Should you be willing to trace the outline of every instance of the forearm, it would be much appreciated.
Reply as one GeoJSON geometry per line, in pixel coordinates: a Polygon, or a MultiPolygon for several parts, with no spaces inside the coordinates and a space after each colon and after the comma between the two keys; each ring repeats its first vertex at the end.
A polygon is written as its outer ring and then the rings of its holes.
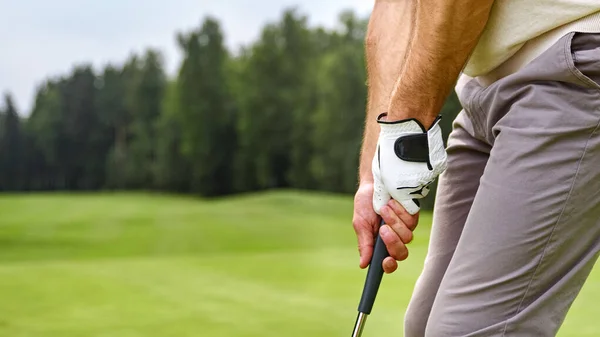
{"type": "Polygon", "coordinates": [[[456,81],[476,44],[487,22],[490,11],[494,0],[418,0],[416,9],[414,30],[405,64],[395,85],[388,109],[388,118],[395,120],[410,118],[415,118],[427,127],[434,121],[442,107],[446,98],[455,85],[456,81]]]}
{"type": "Polygon", "coordinates": [[[410,35],[413,27],[415,3],[409,0],[382,1],[376,0],[370,20],[365,45],[368,82],[368,101],[364,134],[360,160],[359,178],[361,183],[369,183],[373,181],[371,169],[371,164],[377,144],[379,128],[375,118],[381,113],[387,111],[392,93],[401,71],[410,40],[410,35]]]}

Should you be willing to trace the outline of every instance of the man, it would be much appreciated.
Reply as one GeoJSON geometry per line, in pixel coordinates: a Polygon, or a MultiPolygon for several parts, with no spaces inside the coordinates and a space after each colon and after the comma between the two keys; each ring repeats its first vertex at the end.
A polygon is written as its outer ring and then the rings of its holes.
{"type": "Polygon", "coordinates": [[[554,336],[598,257],[600,239],[600,0],[387,0],[376,0],[370,21],[366,45],[369,86],[369,100],[360,169],[360,184],[356,194],[353,224],[358,237],[361,268],[368,266],[380,215],[386,224],[379,229],[390,255],[383,263],[384,270],[391,274],[408,255],[408,245],[418,220],[418,199],[426,196],[429,185],[441,172],[428,254],[405,316],[405,336],[554,336]],[[454,86],[464,109],[455,120],[445,151],[442,143],[437,117],[445,99],[454,86]]]}

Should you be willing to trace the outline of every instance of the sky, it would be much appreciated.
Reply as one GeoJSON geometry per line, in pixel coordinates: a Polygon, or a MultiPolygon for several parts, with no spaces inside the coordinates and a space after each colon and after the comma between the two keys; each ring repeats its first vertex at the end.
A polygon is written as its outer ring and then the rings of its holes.
{"type": "Polygon", "coordinates": [[[219,19],[226,36],[226,43],[231,50],[256,39],[265,23],[278,20],[283,10],[290,7],[297,7],[300,12],[309,16],[309,24],[333,27],[337,22],[338,14],[345,9],[353,9],[358,15],[367,15],[372,8],[374,0],[160,0],[0,0],[0,92],[12,92],[19,112],[25,116],[32,107],[35,88],[47,78],[68,73],[74,64],[91,63],[96,70],[108,62],[121,63],[133,52],[141,52],[148,47],[159,48],[163,53],[167,72],[171,75],[175,73],[181,58],[175,39],[176,32],[184,32],[199,26],[205,16],[209,15],[219,19]]]}

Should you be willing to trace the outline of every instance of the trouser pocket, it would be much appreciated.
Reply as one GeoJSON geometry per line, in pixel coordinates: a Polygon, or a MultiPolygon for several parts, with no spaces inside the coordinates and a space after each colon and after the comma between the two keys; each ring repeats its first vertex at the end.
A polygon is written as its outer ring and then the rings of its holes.
{"type": "Polygon", "coordinates": [[[570,55],[571,57],[567,59],[569,70],[581,81],[581,85],[586,87],[600,90],[600,33],[572,33],[569,49],[570,55]]]}

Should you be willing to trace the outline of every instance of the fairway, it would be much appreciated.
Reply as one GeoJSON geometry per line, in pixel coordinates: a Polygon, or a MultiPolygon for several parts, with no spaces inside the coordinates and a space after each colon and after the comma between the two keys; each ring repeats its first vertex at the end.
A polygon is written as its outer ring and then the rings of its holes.
{"type": "MultiPolygon", "coordinates": [[[[351,224],[352,198],[348,196],[294,192],[272,192],[207,201],[192,198],[147,194],[54,194],[0,195],[0,336],[13,337],[265,337],[318,337],[349,336],[356,316],[356,309],[365,274],[358,266],[358,254],[351,224]]],[[[431,216],[423,214],[407,261],[401,263],[397,273],[385,276],[373,313],[368,322],[364,337],[402,336],[402,316],[425,256],[431,216]]],[[[560,336],[600,336],[600,272],[596,268],[564,324],[560,336]]]]}

